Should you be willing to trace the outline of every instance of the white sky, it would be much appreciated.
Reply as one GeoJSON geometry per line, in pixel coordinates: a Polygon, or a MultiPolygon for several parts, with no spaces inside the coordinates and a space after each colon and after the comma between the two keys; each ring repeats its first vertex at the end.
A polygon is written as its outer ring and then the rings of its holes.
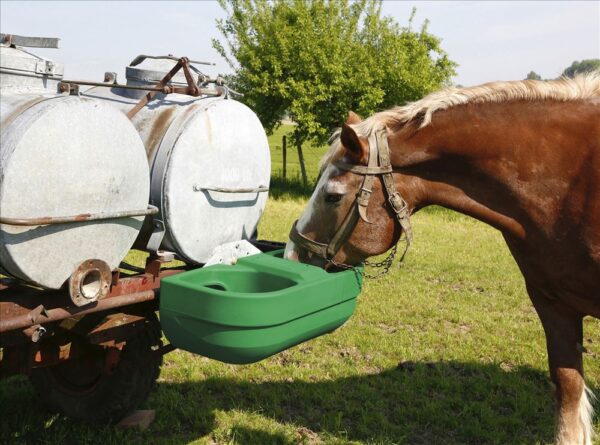
{"type": "MultiPolygon", "coordinates": [[[[429,31],[443,39],[442,46],[459,65],[454,81],[465,86],[493,80],[523,79],[531,69],[545,78],[557,77],[573,60],[600,58],[600,1],[528,1],[520,2],[426,1],[384,1],[383,13],[406,25],[412,7],[417,6],[416,26],[420,25],[425,17],[430,20],[429,31]]],[[[214,21],[225,16],[218,4],[212,1],[164,2],[55,2],[51,1],[33,2],[1,0],[0,5],[0,30],[4,33],[61,38],[60,50],[35,50],[31,51],[65,64],[66,78],[102,81],[104,71],[116,71],[124,82],[124,67],[138,54],[171,54],[216,62],[218,66],[204,70],[210,74],[230,72],[228,67],[212,48],[210,38],[219,37],[214,21]]]]}

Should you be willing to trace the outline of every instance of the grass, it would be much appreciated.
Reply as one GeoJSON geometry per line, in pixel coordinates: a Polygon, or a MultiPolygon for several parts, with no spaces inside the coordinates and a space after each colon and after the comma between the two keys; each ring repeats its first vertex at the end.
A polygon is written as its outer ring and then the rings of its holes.
{"type": "MultiPolygon", "coordinates": [[[[227,365],[180,351],[167,355],[158,386],[144,407],[157,410],[157,419],[145,433],[119,431],[111,427],[91,427],[45,412],[26,379],[19,377],[0,382],[2,397],[0,443],[10,443],[177,444],[182,443],[221,444],[362,443],[366,444],[419,443],[475,444],[488,443],[549,443],[552,439],[553,409],[542,328],[525,293],[522,279],[498,232],[478,222],[440,209],[418,213],[414,218],[415,243],[404,264],[382,280],[366,282],[355,316],[341,329],[253,365],[239,366],[227,365]]],[[[270,200],[259,230],[263,238],[284,240],[291,222],[303,210],[303,200],[270,200]]],[[[595,389],[600,389],[600,364],[597,358],[600,320],[585,319],[585,361],[588,384],[595,389]]]]}
{"type": "MultiPolygon", "coordinates": [[[[16,377],[0,382],[0,443],[157,444],[348,444],[549,444],[553,438],[553,403],[547,368],[544,336],[539,322],[525,291],[522,278],[498,231],[474,220],[439,208],[419,212],[414,218],[415,242],[402,267],[394,267],[387,278],[365,283],[356,312],[346,325],[332,333],[295,347],[259,363],[242,366],[228,365],[178,350],[167,355],[157,387],[144,407],[156,410],[157,418],[146,432],[121,431],[110,426],[88,426],[45,411],[25,377],[16,377]]],[[[305,200],[291,195],[269,200],[259,231],[262,238],[284,241],[294,219],[303,211],[305,200]]],[[[585,319],[585,363],[588,386],[600,391],[600,319],[585,319]]],[[[596,428],[600,429],[600,418],[596,416],[596,428]]]]}

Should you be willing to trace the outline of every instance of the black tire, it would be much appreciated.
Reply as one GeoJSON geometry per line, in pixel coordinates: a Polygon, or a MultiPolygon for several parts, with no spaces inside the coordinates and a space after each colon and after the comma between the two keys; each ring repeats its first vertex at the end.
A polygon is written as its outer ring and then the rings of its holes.
{"type": "Polygon", "coordinates": [[[117,422],[137,408],[147,399],[159,375],[163,357],[153,353],[156,348],[162,346],[160,325],[155,312],[146,314],[146,326],[138,334],[127,341],[120,355],[117,365],[110,374],[104,373],[105,349],[89,344],[78,344],[86,350],[79,358],[56,366],[37,368],[33,369],[30,379],[40,398],[51,411],[62,413],[72,418],[94,423],[117,422]]]}

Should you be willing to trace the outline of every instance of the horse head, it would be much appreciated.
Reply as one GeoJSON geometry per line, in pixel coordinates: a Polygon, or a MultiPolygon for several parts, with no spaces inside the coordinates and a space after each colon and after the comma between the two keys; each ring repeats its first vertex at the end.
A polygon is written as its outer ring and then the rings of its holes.
{"type": "Polygon", "coordinates": [[[411,206],[395,188],[385,127],[370,133],[368,137],[361,136],[355,129],[363,121],[352,111],[340,131],[334,134],[330,155],[322,165],[320,178],[305,210],[292,229],[285,253],[286,258],[328,268],[332,266],[351,267],[369,257],[383,253],[396,245],[404,230],[409,241],[411,234],[409,219],[411,206]]]}

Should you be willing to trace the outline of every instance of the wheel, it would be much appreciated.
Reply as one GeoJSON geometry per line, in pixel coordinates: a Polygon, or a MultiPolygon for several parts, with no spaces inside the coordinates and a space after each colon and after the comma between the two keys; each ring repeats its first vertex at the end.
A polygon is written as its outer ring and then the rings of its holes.
{"type": "Polygon", "coordinates": [[[50,410],[62,413],[70,417],[94,423],[116,422],[134,410],[146,400],[159,375],[163,357],[153,353],[156,348],[162,346],[160,325],[155,312],[146,314],[146,326],[138,334],[127,341],[119,356],[119,360],[110,373],[105,372],[108,350],[74,338],[75,347],[80,348],[81,354],[76,358],[54,366],[37,368],[33,369],[30,379],[40,398],[50,410]]]}

